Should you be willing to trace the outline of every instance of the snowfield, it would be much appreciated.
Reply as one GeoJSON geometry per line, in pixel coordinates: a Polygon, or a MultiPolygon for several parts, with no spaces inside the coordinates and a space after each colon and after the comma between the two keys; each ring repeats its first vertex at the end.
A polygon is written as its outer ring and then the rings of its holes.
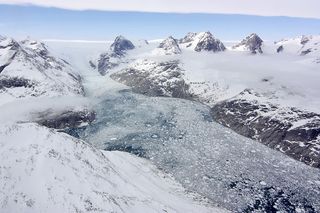
{"type": "Polygon", "coordinates": [[[72,66],[65,61],[57,57],[52,56],[45,45],[42,43],[29,39],[18,42],[10,38],[0,37],[0,105],[6,103],[23,98],[43,97],[70,96],[78,96],[84,94],[79,73],[74,70],[72,66]]]}
{"type": "Polygon", "coordinates": [[[62,133],[31,123],[1,125],[0,130],[0,183],[0,211],[8,213],[21,212],[129,212],[209,212],[227,212],[222,209],[206,207],[203,199],[201,207],[200,202],[193,201],[197,198],[196,194],[187,196],[183,188],[170,177],[157,169],[149,161],[121,152],[107,152],[98,150],[84,142],[62,133]]]}

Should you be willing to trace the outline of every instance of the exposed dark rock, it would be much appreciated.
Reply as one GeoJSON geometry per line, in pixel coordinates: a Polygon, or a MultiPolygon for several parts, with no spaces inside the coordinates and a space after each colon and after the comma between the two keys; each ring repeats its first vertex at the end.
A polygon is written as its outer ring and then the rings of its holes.
{"type": "Polygon", "coordinates": [[[5,65],[1,65],[0,68],[0,74],[5,68],[6,67],[10,64],[3,64],[5,65]]]}
{"type": "Polygon", "coordinates": [[[123,55],[125,51],[130,50],[135,48],[135,47],[130,40],[128,40],[122,36],[118,36],[113,43],[110,48],[112,52],[113,52],[119,55],[123,55]]]}
{"type": "Polygon", "coordinates": [[[259,141],[271,148],[278,150],[295,159],[317,168],[320,168],[320,115],[310,112],[302,111],[295,108],[288,108],[282,109],[278,106],[267,103],[260,103],[257,101],[251,101],[241,97],[241,95],[257,95],[249,90],[245,90],[240,96],[217,104],[212,108],[211,113],[214,119],[221,124],[231,128],[238,133],[245,136],[259,141]]]}
{"type": "Polygon", "coordinates": [[[197,44],[196,43],[195,51],[199,52],[204,51],[209,51],[216,52],[225,51],[226,49],[223,43],[218,39],[214,38],[212,34],[209,32],[205,32],[199,40],[197,44]]]}
{"type": "MultiPolygon", "coordinates": [[[[141,147],[136,146],[128,144],[111,144],[104,150],[109,151],[118,151],[127,152],[138,156],[139,157],[147,158],[146,157],[146,151],[141,147]]],[[[130,137],[129,135],[128,137],[130,137]]]]}
{"type": "Polygon", "coordinates": [[[92,61],[89,61],[90,67],[92,67],[94,69],[98,68],[97,67],[92,61]]]}
{"type": "Polygon", "coordinates": [[[36,121],[38,124],[43,125],[49,128],[60,129],[58,130],[63,130],[80,127],[84,125],[90,124],[95,118],[95,112],[87,110],[83,110],[81,111],[70,111],[62,112],[61,114],[49,115],[51,114],[46,112],[41,115],[39,115],[40,118],[36,121]]]}
{"type": "Polygon", "coordinates": [[[143,40],[145,44],[149,45],[149,42],[147,40],[143,40]]]}
{"type": "Polygon", "coordinates": [[[307,44],[310,40],[308,37],[304,36],[302,36],[300,43],[302,45],[303,45],[307,44]]]}
{"type": "Polygon", "coordinates": [[[12,39],[4,37],[0,37],[0,49],[10,48],[8,49],[12,50],[16,50],[20,47],[19,43],[12,39]]]}
{"type": "Polygon", "coordinates": [[[124,62],[123,58],[126,54],[126,51],[129,50],[134,49],[135,47],[132,43],[132,42],[126,39],[122,36],[118,36],[112,44],[110,48],[110,50],[112,51],[101,54],[96,62],[92,61],[89,61],[90,66],[94,69],[98,69],[98,71],[101,75],[105,75],[109,70],[118,66],[119,64],[124,62]]]}
{"type": "Polygon", "coordinates": [[[312,52],[312,49],[309,48],[309,49],[301,51],[301,54],[299,55],[303,56],[308,54],[312,52]]]}
{"type": "Polygon", "coordinates": [[[279,46],[277,49],[277,53],[283,52],[284,48],[283,45],[279,46]]]}
{"type": "Polygon", "coordinates": [[[0,89],[10,88],[21,87],[29,88],[35,86],[35,82],[33,82],[27,79],[15,77],[10,78],[8,77],[0,77],[0,89]]]}
{"type": "Polygon", "coordinates": [[[151,96],[166,96],[171,97],[184,98],[188,99],[192,97],[189,92],[189,85],[187,85],[183,78],[183,70],[179,66],[179,62],[177,61],[162,62],[160,63],[149,61],[145,61],[141,63],[147,63],[148,70],[144,70],[143,68],[137,68],[133,67],[125,69],[119,72],[112,74],[110,77],[119,82],[131,87],[133,91],[139,93],[151,96]]]}
{"type": "MultiPolygon", "coordinates": [[[[119,55],[115,53],[103,53],[102,55],[101,53],[99,60],[98,58],[97,66],[98,72],[102,75],[104,75],[111,69],[118,66],[120,62],[122,55],[119,55]]],[[[90,61],[92,65],[94,65],[93,62],[90,61]]]]}
{"type": "Polygon", "coordinates": [[[259,53],[263,53],[262,48],[263,41],[257,34],[253,33],[244,39],[238,44],[232,47],[235,49],[241,47],[243,47],[247,49],[253,54],[259,53]]]}

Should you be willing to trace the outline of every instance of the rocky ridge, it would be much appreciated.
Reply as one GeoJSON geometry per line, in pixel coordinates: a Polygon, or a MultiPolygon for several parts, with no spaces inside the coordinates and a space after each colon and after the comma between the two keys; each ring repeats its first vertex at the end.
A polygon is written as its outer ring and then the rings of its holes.
{"type": "Polygon", "coordinates": [[[190,99],[191,95],[188,90],[189,86],[188,86],[183,78],[183,70],[180,66],[178,61],[157,62],[150,60],[141,60],[134,63],[129,67],[113,74],[110,77],[115,80],[131,87],[135,93],[136,92],[141,93],[150,96],[162,96],[182,98],[190,99]]]}
{"type": "Polygon", "coordinates": [[[31,40],[26,40],[19,42],[10,38],[2,37],[0,39],[0,94],[3,101],[26,97],[50,96],[73,95],[83,95],[84,93],[80,75],[76,73],[68,62],[62,59],[57,58],[51,54],[43,43],[31,40]]]}
{"type": "Polygon", "coordinates": [[[241,50],[246,50],[251,52],[249,53],[255,54],[259,53],[262,54],[263,52],[262,48],[263,42],[263,41],[257,34],[253,33],[252,34],[248,36],[244,39],[238,44],[232,47],[232,49],[241,50]]]}
{"type": "Polygon", "coordinates": [[[93,60],[89,61],[90,66],[94,69],[95,69],[102,75],[106,75],[111,69],[116,67],[120,64],[123,63],[127,63],[126,59],[125,58],[127,50],[131,50],[135,48],[135,47],[131,41],[127,39],[122,36],[117,36],[114,41],[111,45],[110,47],[110,51],[101,54],[97,60],[93,60]]]}

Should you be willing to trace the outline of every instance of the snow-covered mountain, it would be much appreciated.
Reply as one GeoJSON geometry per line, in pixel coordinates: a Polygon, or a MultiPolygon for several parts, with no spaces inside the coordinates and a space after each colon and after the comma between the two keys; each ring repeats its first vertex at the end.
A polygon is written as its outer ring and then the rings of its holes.
{"type": "Polygon", "coordinates": [[[286,39],[281,40],[276,42],[275,43],[277,50],[278,53],[296,55],[312,57],[312,62],[319,63],[320,55],[320,36],[318,35],[316,36],[301,36],[296,38],[286,39]]]}
{"type": "Polygon", "coordinates": [[[114,41],[111,45],[110,47],[110,51],[101,54],[98,59],[96,59],[89,61],[90,64],[92,68],[96,69],[101,75],[105,75],[109,70],[118,66],[119,64],[123,63],[127,63],[126,59],[125,58],[127,51],[130,50],[134,49],[135,47],[131,41],[122,36],[117,36],[114,41]]]}
{"type": "Polygon", "coordinates": [[[122,36],[117,36],[115,39],[114,44],[113,42],[110,48],[110,50],[118,55],[126,54],[124,53],[128,50],[131,50],[135,48],[131,41],[122,36]]]}
{"type": "Polygon", "coordinates": [[[33,40],[26,40],[19,42],[7,37],[0,37],[0,93],[1,99],[0,103],[5,103],[17,98],[46,96],[47,97],[66,95],[82,95],[84,94],[80,76],[67,62],[52,55],[44,44],[33,40]]]}
{"type": "Polygon", "coordinates": [[[176,54],[181,54],[181,50],[178,43],[176,39],[175,39],[171,36],[169,36],[169,37],[160,43],[158,47],[154,51],[155,54],[171,55],[176,54]]]}
{"type": "Polygon", "coordinates": [[[180,39],[179,42],[180,43],[182,44],[187,43],[193,42],[198,33],[193,32],[189,32],[185,37],[180,39]]]}
{"type": "Polygon", "coordinates": [[[1,163],[0,172],[0,211],[8,213],[23,212],[133,212],[227,212],[218,208],[206,207],[204,202],[200,203],[193,200],[201,197],[194,195],[187,195],[183,188],[169,176],[158,170],[148,161],[125,153],[100,151],[84,142],[62,133],[31,123],[0,125],[0,159],[1,163]]]}
{"type": "MultiPolygon", "coordinates": [[[[317,106],[320,102],[320,98],[317,92],[319,88],[315,76],[320,77],[316,63],[306,63],[303,56],[284,53],[280,55],[275,52],[275,45],[263,42],[261,38],[255,34],[249,36],[237,45],[225,51],[223,47],[211,49],[213,42],[217,40],[208,32],[202,33],[190,33],[183,38],[179,40],[181,54],[167,55],[160,54],[156,55],[152,52],[143,52],[134,60],[119,71],[113,72],[111,78],[129,86],[136,92],[153,96],[165,96],[197,100],[210,106],[213,110],[212,116],[219,122],[248,137],[258,140],[272,148],[279,150],[296,159],[315,167],[319,167],[319,131],[320,125],[318,121],[319,111],[317,106]],[[252,53],[263,53],[253,59],[242,51],[248,51],[252,53]],[[249,119],[247,108],[255,110],[249,119]],[[231,106],[235,99],[239,104],[231,106]],[[197,47],[204,51],[198,54],[197,47]],[[214,50],[223,52],[213,54],[214,50]],[[251,95],[243,95],[249,91],[251,95]],[[288,74],[292,80],[288,81],[288,74]],[[250,119],[250,125],[246,122],[250,119]],[[311,80],[309,76],[314,76],[311,80]],[[284,116],[283,111],[287,111],[284,116]]],[[[309,39],[304,39],[304,46],[309,43],[309,39]]],[[[218,47],[219,42],[212,46],[218,47]]]]}
{"type": "Polygon", "coordinates": [[[191,198],[200,199],[198,195],[189,197],[182,188],[199,193],[222,207],[239,212],[272,211],[295,212],[317,212],[320,208],[318,198],[320,191],[319,185],[320,133],[319,58],[317,36],[309,36],[272,43],[262,40],[254,34],[242,41],[235,49],[216,38],[210,32],[188,33],[182,40],[173,38],[132,42],[119,35],[113,43],[73,42],[50,43],[49,47],[39,42],[28,40],[19,42],[4,37],[0,37],[0,97],[2,102],[10,97],[18,100],[0,106],[0,162],[0,180],[5,183],[0,190],[0,211],[9,212],[25,211],[34,212],[48,211],[77,212],[81,211],[130,212],[212,212],[225,210],[206,207],[206,203],[197,203],[191,198]],[[98,150],[97,148],[130,152],[148,159],[157,166],[175,177],[182,187],[146,160],[139,159],[128,154],[98,150]],[[87,140],[82,142],[59,131],[87,140]],[[18,97],[38,97],[21,101],[18,97]],[[264,52],[250,57],[248,51],[253,53],[264,52]],[[239,133],[256,141],[240,136],[234,132],[239,133]],[[302,161],[305,165],[290,158],[302,161]],[[94,148],[86,143],[94,144],[94,148]],[[59,98],[52,96],[66,96],[59,98]],[[85,107],[90,104],[92,108],[85,107]]]}
{"type": "Polygon", "coordinates": [[[230,99],[221,102],[213,106],[211,113],[216,121],[228,127],[245,136],[259,141],[271,148],[278,150],[295,159],[317,168],[320,168],[320,114],[308,111],[304,111],[293,107],[285,107],[278,104],[274,104],[269,101],[262,95],[250,90],[246,90],[238,95],[230,99]]]}
{"type": "Polygon", "coordinates": [[[115,80],[131,87],[136,92],[151,96],[161,96],[183,98],[190,99],[191,95],[189,92],[189,87],[186,83],[183,77],[183,71],[179,64],[179,61],[174,61],[158,62],[150,60],[138,60],[133,64],[129,67],[113,74],[109,76],[115,80]]]}
{"type": "Polygon", "coordinates": [[[244,39],[238,44],[232,47],[232,49],[242,51],[250,51],[250,53],[254,54],[261,53],[259,54],[263,53],[262,47],[263,43],[263,41],[257,34],[253,33],[252,34],[248,36],[244,39]]]}
{"type": "Polygon", "coordinates": [[[222,42],[218,39],[213,36],[211,32],[202,32],[200,33],[189,33],[182,39],[180,39],[180,43],[185,45],[184,46],[191,49],[192,49],[197,52],[205,51],[212,52],[217,52],[224,51],[227,49],[226,48],[222,42]]]}

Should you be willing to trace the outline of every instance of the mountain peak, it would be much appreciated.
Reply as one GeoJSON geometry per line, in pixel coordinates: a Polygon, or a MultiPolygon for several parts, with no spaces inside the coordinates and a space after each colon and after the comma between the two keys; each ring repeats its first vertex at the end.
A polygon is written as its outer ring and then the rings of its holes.
{"type": "Polygon", "coordinates": [[[112,44],[110,48],[114,53],[121,55],[123,55],[126,50],[130,50],[135,48],[135,47],[131,41],[127,39],[123,36],[122,37],[121,35],[116,37],[114,42],[112,44]]]}
{"type": "Polygon", "coordinates": [[[196,45],[194,50],[198,52],[203,51],[203,50],[206,51],[218,52],[223,51],[226,49],[224,45],[220,40],[215,38],[212,34],[212,33],[208,31],[206,32],[200,33],[196,36],[199,36],[199,39],[196,45]]]}
{"type": "Polygon", "coordinates": [[[168,37],[168,38],[163,41],[159,44],[158,48],[163,49],[165,54],[168,55],[176,54],[180,54],[181,52],[181,50],[178,43],[176,39],[175,39],[171,36],[168,37]]]}
{"type": "Polygon", "coordinates": [[[252,33],[244,39],[238,44],[234,46],[233,45],[233,49],[237,49],[240,50],[240,49],[244,50],[248,50],[253,54],[259,53],[261,54],[263,53],[262,48],[263,41],[256,33],[252,33]]]}

